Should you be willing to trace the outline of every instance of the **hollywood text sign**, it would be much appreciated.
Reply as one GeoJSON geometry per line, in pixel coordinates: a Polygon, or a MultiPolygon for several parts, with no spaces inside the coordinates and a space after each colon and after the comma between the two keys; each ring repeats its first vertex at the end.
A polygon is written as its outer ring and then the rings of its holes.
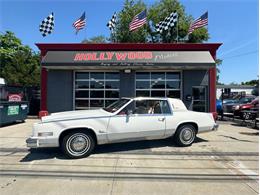
{"type": "Polygon", "coordinates": [[[109,61],[113,60],[114,61],[118,61],[123,62],[121,61],[138,60],[149,60],[154,58],[153,53],[151,52],[90,52],[86,53],[82,52],[83,53],[79,52],[80,53],[76,53],[74,57],[74,61],[109,61]]]}

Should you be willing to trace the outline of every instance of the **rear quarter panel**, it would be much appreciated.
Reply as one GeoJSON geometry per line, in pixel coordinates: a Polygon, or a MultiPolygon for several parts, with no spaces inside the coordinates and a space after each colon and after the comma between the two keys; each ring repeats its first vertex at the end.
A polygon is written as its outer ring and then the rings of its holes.
{"type": "Polygon", "coordinates": [[[188,122],[196,123],[198,127],[198,133],[200,133],[211,130],[215,123],[214,119],[213,118],[210,113],[204,113],[196,112],[185,110],[181,111],[174,111],[172,116],[167,118],[166,123],[166,133],[167,135],[171,135],[174,134],[179,126],[184,123],[190,123],[188,122]]]}

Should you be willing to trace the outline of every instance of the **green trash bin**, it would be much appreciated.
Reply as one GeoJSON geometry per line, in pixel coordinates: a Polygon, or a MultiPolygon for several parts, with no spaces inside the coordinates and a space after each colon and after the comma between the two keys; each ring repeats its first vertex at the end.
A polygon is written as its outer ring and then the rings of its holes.
{"type": "Polygon", "coordinates": [[[23,121],[27,118],[28,110],[29,112],[28,106],[28,102],[26,101],[17,102],[1,101],[0,104],[0,126],[1,126],[12,123],[18,121],[23,121]]]}

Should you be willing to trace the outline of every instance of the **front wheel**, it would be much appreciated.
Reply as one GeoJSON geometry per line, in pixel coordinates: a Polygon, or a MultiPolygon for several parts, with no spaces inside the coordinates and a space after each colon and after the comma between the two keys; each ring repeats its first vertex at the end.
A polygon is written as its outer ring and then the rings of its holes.
{"type": "Polygon", "coordinates": [[[73,131],[64,137],[62,141],[62,149],[65,155],[69,157],[70,158],[82,158],[90,155],[93,150],[95,146],[95,142],[91,134],[87,132],[81,131],[73,131]]]}
{"type": "Polygon", "coordinates": [[[194,142],[196,135],[196,130],[194,126],[189,124],[185,124],[187,125],[183,125],[179,127],[178,128],[174,136],[174,139],[177,145],[182,146],[189,146],[194,142]]]}

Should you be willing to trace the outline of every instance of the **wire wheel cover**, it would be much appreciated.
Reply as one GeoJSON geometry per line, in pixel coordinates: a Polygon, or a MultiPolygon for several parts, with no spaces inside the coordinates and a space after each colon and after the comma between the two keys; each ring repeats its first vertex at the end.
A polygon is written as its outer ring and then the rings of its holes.
{"type": "Polygon", "coordinates": [[[69,139],[67,141],[66,146],[67,150],[71,155],[78,156],[84,155],[85,153],[89,151],[91,145],[91,141],[87,135],[83,133],[76,133],[69,137],[69,139]]]}
{"type": "Polygon", "coordinates": [[[194,139],[195,135],[194,131],[188,127],[186,127],[181,131],[180,136],[180,138],[183,143],[188,144],[192,143],[194,139]]]}

